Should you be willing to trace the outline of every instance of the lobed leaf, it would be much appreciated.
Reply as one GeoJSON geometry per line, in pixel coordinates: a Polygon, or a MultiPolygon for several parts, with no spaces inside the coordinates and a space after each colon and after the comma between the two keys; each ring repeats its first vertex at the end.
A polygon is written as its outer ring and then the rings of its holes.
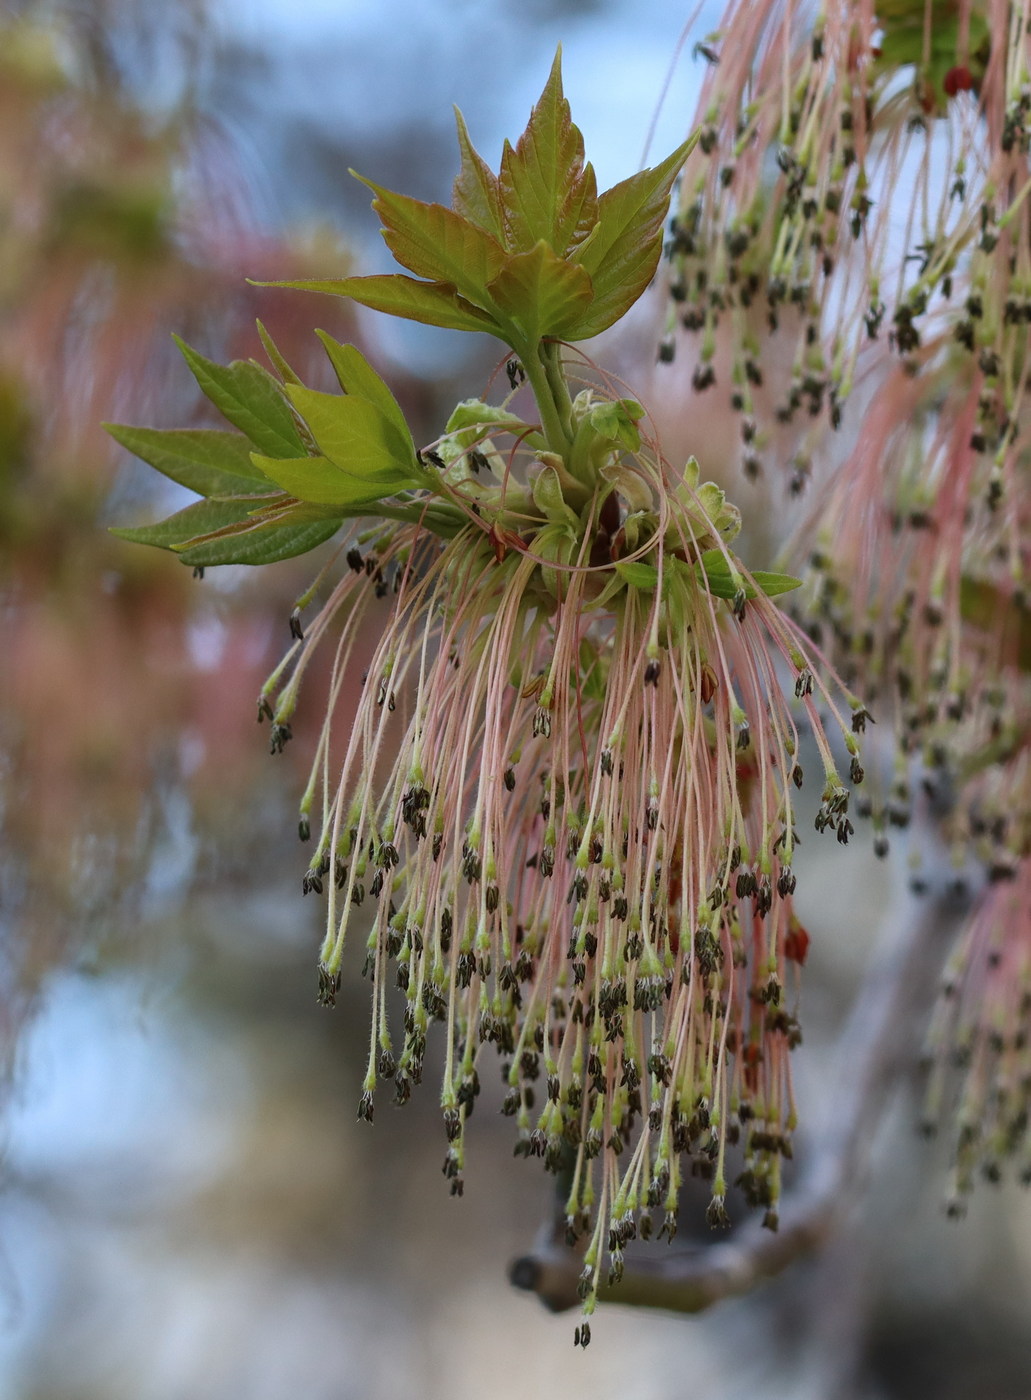
{"type": "Polygon", "coordinates": [[[504,263],[504,250],[496,238],[485,229],[440,204],[423,202],[388,190],[352,171],[353,175],[374,191],[373,208],[384,222],[383,237],[397,261],[418,276],[453,286],[459,293],[480,306],[489,305],[486,289],[504,263]]]}

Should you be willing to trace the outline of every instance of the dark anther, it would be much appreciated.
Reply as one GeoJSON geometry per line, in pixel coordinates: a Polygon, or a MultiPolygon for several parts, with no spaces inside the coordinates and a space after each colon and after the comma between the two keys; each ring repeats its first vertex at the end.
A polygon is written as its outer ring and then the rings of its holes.
{"type": "Polygon", "coordinates": [[[287,743],[292,737],[292,730],[290,724],[277,723],[273,722],[270,737],[270,754],[282,753],[287,743]]]}
{"type": "Polygon", "coordinates": [[[336,996],[341,984],[341,973],[331,973],[325,964],[320,963],[318,969],[318,980],[317,1001],[319,1005],[330,1007],[335,1006],[336,996]]]}
{"type": "Polygon", "coordinates": [[[872,717],[865,706],[861,706],[852,712],[852,729],[854,733],[858,733],[865,732],[866,722],[874,723],[872,717]]]}

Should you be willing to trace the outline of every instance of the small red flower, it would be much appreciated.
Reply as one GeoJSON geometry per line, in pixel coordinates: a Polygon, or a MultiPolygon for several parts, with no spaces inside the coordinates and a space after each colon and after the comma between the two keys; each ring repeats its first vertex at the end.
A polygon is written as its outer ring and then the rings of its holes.
{"type": "Polygon", "coordinates": [[[958,65],[948,70],[943,79],[943,88],[948,97],[952,97],[961,91],[968,91],[974,88],[974,79],[967,65],[958,65]]]}

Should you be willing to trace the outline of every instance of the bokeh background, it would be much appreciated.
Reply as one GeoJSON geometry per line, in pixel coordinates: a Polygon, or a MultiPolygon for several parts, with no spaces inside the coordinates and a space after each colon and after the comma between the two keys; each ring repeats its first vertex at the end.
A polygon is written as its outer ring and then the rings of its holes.
{"type": "MultiPolygon", "coordinates": [[[[860,1357],[861,1395],[897,1397],[1031,1396],[1031,1211],[1016,1187],[983,1188],[965,1222],[944,1222],[941,1160],[914,1135],[918,1085],[904,1085],[877,1138],[875,1174],[831,1251],[753,1296],[697,1320],[604,1309],[588,1353],[572,1350],[573,1319],[553,1317],[505,1283],[506,1262],[527,1248],[549,1208],[549,1180],[517,1160],[490,1076],[472,1133],[465,1199],[450,1200],[440,1170],[444,1140],[430,1085],[401,1113],[382,1108],[373,1127],[354,1121],[367,1034],[364,988],[353,967],[335,1014],[315,1007],[313,965],[320,911],[298,896],[305,861],[293,818],[320,693],[313,674],[293,745],[274,759],[254,721],[257,688],[287,643],[289,609],[313,572],[310,558],[262,570],[215,569],[199,582],[168,555],[119,543],[105,526],[151,519],[185,501],[103,436],[101,419],[167,426],[206,422],[170,332],[216,358],[257,354],[256,315],[301,370],[317,375],[313,325],[358,342],[397,386],[420,439],[435,436],[452,400],[478,391],[496,364],[497,348],[426,328],[388,325],[328,300],[250,288],[245,280],[385,269],[366,190],[347,177],[348,166],[424,198],[446,198],[453,170],[452,101],[489,159],[521,128],[561,40],[567,91],[603,185],[638,167],[654,124],[652,156],[664,154],[689,127],[701,62],[690,49],[718,20],[708,3],[684,43],[692,7],[664,0],[167,0],[0,4],[0,1056],[4,1147],[0,1199],[0,1397],[11,1400],[385,1400],[389,1397],[663,1397],[832,1396],[842,1356],[860,1357]]],[[[801,1100],[817,1124],[831,1094],[826,1054],[876,942],[878,918],[900,874],[873,864],[867,845],[810,861],[802,912],[815,937],[805,995],[807,1041],[796,1057],[801,1100]]],[[[646,313],[636,338],[610,350],[655,387],[646,313]]],[[[686,408],[676,430],[696,431],[686,408]]]]}

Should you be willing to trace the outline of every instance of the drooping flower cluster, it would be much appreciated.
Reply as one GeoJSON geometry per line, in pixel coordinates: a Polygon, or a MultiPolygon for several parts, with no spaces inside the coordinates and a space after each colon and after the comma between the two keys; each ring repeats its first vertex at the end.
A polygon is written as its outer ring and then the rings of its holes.
{"type": "MultiPolygon", "coordinates": [[[[987,364],[1004,358],[1026,301],[1026,243],[1015,223],[1027,192],[1019,175],[1026,160],[1031,93],[1025,61],[1026,29],[1021,5],[908,0],[825,7],[816,19],[778,0],[757,4],[734,2],[704,51],[711,64],[697,112],[702,136],[685,169],[679,208],[669,245],[671,302],[663,357],[672,358],[683,330],[696,335],[694,390],[713,387],[729,369],[730,402],[740,415],[745,471],[758,475],[768,441],[779,442],[778,425],[794,424],[802,440],[791,457],[792,489],[804,489],[824,426],[839,427],[844,403],[863,374],[873,342],[888,340],[912,374],[925,367],[928,316],[951,304],[965,310],[963,344],[987,364]],[[764,351],[769,335],[775,335],[782,372],[764,351]],[[1011,248],[1019,256],[1000,281],[992,272],[1006,266],[1011,248]]],[[[989,434],[1008,404],[984,408],[989,434]]]]}
{"type": "MultiPolygon", "coordinates": [[[[693,388],[718,393],[724,364],[729,362],[731,405],[740,415],[745,471],[756,476],[760,463],[786,471],[792,493],[816,486],[790,556],[809,569],[797,613],[850,683],[877,697],[878,716],[894,722],[898,748],[890,777],[874,777],[865,806],[874,818],[876,850],[887,852],[889,827],[909,824],[912,792],[926,787],[935,799],[936,823],[960,872],[979,863],[989,881],[964,942],[972,985],[983,987],[974,952],[991,922],[1002,939],[1008,899],[993,885],[1017,879],[1030,853],[1027,778],[1031,729],[1031,627],[1027,593],[1031,507],[1028,485],[1028,323],[1031,318],[1031,46],[1028,5],[997,0],[881,0],[880,4],[828,7],[815,21],[786,4],[732,5],[707,54],[713,62],[701,103],[702,138],[685,171],[680,212],[669,249],[676,336],[698,335],[693,388]]],[[[959,1179],[969,1184],[971,1142],[981,1150],[992,1135],[986,1128],[964,1138],[959,1179]]]]}
{"type": "Polygon", "coordinates": [[[183,346],[190,369],[237,433],[114,428],[119,440],[204,498],[168,521],[120,533],[176,551],[187,565],[272,562],[344,534],[345,570],[312,622],[293,615],[294,645],[261,694],[274,751],[289,739],[300,685],[316,648],[338,632],[327,714],[301,810],[302,837],[319,831],[303,887],[326,898],[327,930],[319,961],[320,1000],[334,1002],[349,930],[365,935],[374,1009],[360,1115],[370,1119],[381,1083],[402,1103],[422,1077],[431,1025],[443,1022],[445,1174],[462,1191],[466,1123],[476,1103],[484,1047],[500,1052],[519,1151],[568,1176],[567,1230],[584,1244],[583,1306],[593,1308],[604,1262],[618,1278],[624,1243],[656,1222],[672,1237],[685,1170],[712,1181],[711,1223],[725,1223],[729,1147],[738,1143],[737,1181],[776,1228],[781,1168],[796,1123],[787,1055],[800,1036],[788,964],[804,963],[809,937],[793,912],[794,788],[802,782],[796,714],[781,688],[786,674],[824,770],[817,829],[850,838],[849,789],[840,776],[816,706],[841,730],[852,784],[862,780],[856,736],[868,716],[771,599],[798,584],[792,576],[748,570],[733,550],[740,514],[694,462],[674,470],[649,432],[644,409],[571,348],[613,324],[646,289],[660,261],[670,191],[692,143],[601,194],[564,100],[558,60],[525,132],[493,174],[458,123],[462,163],[450,210],[371,186],[389,247],[407,273],[298,284],[454,330],[490,331],[507,345],[510,392],[502,405],[463,401],[434,445],[418,451],[398,402],[361,353],[319,332],[342,393],[308,389],[261,330],[277,378],[251,362],[221,367],[183,346]],[[342,759],[334,737],[336,704],[379,602],[386,611],[342,759]],[[389,1011],[392,983],[404,998],[400,1033],[389,1011]]]}
{"type": "Polygon", "coordinates": [[[960,1080],[954,1131],[956,1141],[952,1188],[948,1204],[949,1213],[961,1215],[978,1171],[989,1181],[999,1182],[1004,1159],[1014,1156],[1021,1181],[1031,1185],[1031,1137],[1028,1130],[1031,1094],[1031,860],[1025,859],[1007,880],[991,884],[951,956],[927,1040],[926,1055],[930,1072],[925,1107],[925,1129],[933,1134],[942,1118],[951,1080],[960,1080]]]}
{"type": "MultiPolygon", "coordinates": [[[[326,893],[329,925],[320,960],[321,998],[333,1002],[348,927],[370,923],[366,967],[374,988],[370,1055],[360,1112],[371,1119],[376,1087],[386,1080],[399,1103],[421,1079],[430,1025],[445,1024],[446,1064],[441,1096],[452,1190],[461,1191],[466,1122],[475,1104],[484,1045],[501,1053],[519,1151],[571,1172],[566,1222],[571,1239],[589,1231],[584,1292],[593,1298],[605,1252],[618,1275],[623,1243],[657,1217],[670,1236],[676,1228],[678,1189],[686,1167],[712,1179],[711,1222],[725,1221],[728,1144],[742,1140],[744,1189],[775,1227],[782,1155],[788,1152],[795,1120],[787,1053],[800,1037],[787,964],[804,962],[809,937],[793,913],[794,787],[802,782],[796,725],[776,673],[786,662],[824,762],[821,826],[848,840],[848,797],[813,706],[836,704],[806,660],[797,632],[764,593],[778,576],[750,575],[728,549],[739,519],[718,488],[672,471],[638,435],[639,406],[583,389],[573,404],[582,441],[595,424],[596,481],[579,488],[547,454],[500,448],[470,403],[427,456],[467,518],[445,543],[422,524],[385,525],[347,555],[353,571],[341,581],[296,653],[304,658],[334,616],[344,618],[335,675],[342,678],[372,594],[391,593],[391,614],[374,653],[339,777],[330,767],[327,725],[305,806],[323,785],[323,823],[304,887],[326,893]],[[404,993],[403,1035],[392,1032],[387,991],[395,983],[404,993]]],[[[288,724],[297,685],[265,697],[274,725],[288,724]]]]}

